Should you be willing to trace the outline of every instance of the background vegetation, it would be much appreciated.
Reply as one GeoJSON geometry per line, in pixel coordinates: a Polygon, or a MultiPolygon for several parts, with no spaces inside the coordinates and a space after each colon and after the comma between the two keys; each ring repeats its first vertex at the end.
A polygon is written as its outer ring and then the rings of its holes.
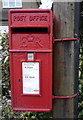
{"type": "MultiPolygon", "coordinates": [[[[33,118],[36,118],[36,120],[42,120],[40,119],[47,117],[45,118],[49,118],[52,116],[48,113],[38,112],[39,113],[35,112],[16,112],[11,109],[11,94],[9,80],[10,80],[9,77],[9,55],[8,48],[9,50],[8,39],[8,35],[5,31],[3,34],[0,34],[0,62],[2,62],[2,67],[1,65],[2,69],[2,114],[3,118],[6,118],[7,120],[11,118],[18,118],[30,120],[33,118]]],[[[80,14],[81,18],[80,31],[80,47],[79,52],[80,50],[79,61],[79,104],[78,102],[79,113],[78,118],[83,118],[83,2],[81,5],[81,16],[80,14]]]]}
{"type": "Polygon", "coordinates": [[[83,1],[80,5],[80,48],[79,61],[79,104],[78,102],[79,113],[78,117],[81,118],[83,118],[83,1]]]}

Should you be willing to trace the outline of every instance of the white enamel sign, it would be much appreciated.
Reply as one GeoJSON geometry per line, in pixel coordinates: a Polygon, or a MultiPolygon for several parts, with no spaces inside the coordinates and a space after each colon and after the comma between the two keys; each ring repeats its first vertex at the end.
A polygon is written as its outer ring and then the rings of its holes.
{"type": "Polygon", "coordinates": [[[40,94],[39,85],[39,62],[22,62],[22,72],[23,86],[23,94],[40,94]]]}

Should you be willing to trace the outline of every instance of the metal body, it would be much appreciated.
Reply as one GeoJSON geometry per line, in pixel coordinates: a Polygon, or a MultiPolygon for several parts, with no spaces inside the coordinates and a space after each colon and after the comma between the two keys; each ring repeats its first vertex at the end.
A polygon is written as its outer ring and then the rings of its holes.
{"type": "Polygon", "coordinates": [[[13,110],[28,111],[50,111],[52,108],[52,14],[51,10],[35,10],[37,9],[31,10],[21,10],[17,9],[19,10],[10,10],[9,13],[9,44],[10,50],[9,48],[10,56],[10,74],[11,88],[12,102],[12,106],[13,110]],[[37,79],[38,89],[34,89],[31,93],[28,91],[31,90],[26,87],[29,86],[28,80],[29,82],[34,81],[30,84],[35,87],[36,86],[35,81],[37,77],[37,79]],[[32,70],[34,72],[36,69],[36,72],[32,74],[32,70]],[[25,70],[26,67],[27,73],[25,70]],[[31,69],[31,74],[30,71],[29,71],[31,69]],[[24,78],[25,76],[25,80],[24,78]],[[24,87],[23,86],[24,83],[24,87]]]}

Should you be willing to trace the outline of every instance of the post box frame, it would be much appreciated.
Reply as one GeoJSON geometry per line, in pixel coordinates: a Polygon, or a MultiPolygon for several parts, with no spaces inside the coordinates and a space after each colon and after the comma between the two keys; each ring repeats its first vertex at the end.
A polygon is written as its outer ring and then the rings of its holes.
{"type": "MultiPolygon", "coordinates": [[[[20,111],[43,111],[47,112],[51,110],[52,108],[52,41],[53,43],[52,36],[52,11],[50,10],[33,9],[29,10],[17,9],[18,10],[14,9],[16,10],[10,10],[9,13],[9,41],[10,63],[10,77],[11,81],[12,101],[12,106],[13,110],[20,111]],[[40,95],[33,95],[35,94],[28,95],[22,94],[22,81],[20,81],[20,85],[17,81],[19,80],[19,75],[21,80],[22,80],[22,63],[23,61],[32,62],[39,62],[39,77],[40,83],[40,95]],[[40,36],[39,35],[40,39],[42,35],[47,35],[47,37],[48,38],[44,37],[40,40],[43,41],[43,39],[46,39],[45,41],[48,39],[47,43],[49,40],[48,46],[44,46],[44,48],[38,49],[33,49],[29,47],[28,49],[21,49],[18,44],[18,47],[15,46],[16,42],[18,43],[16,44],[20,43],[17,41],[20,39],[19,37],[19,32],[21,32],[20,34],[25,34],[21,31],[17,31],[17,34],[15,30],[18,28],[20,29],[24,29],[28,27],[29,28],[47,28],[47,32],[45,33],[38,33],[40,36]],[[29,13],[31,14],[35,13],[35,15],[38,15],[38,13],[40,17],[42,12],[42,16],[45,15],[43,16],[47,15],[47,22],[41,22],[41,21],[37,23],[37,21],[33,22],[34,23],[29,23],[29,22],[25,24],[25,22],[21,22],[24,24],[19,23],[17,18],[17,22],[13,21],[13,19],[14,15],[19,16],[22,14],[20,13],[25,14],[29,13]],[[34,60],[27,60],[27,53],[34,53],[34,60]],[[18,64],[19,68],[17,72],[14,70],[13,72],[14,66],[14,65],[18,64]],[[16,94],[16,88],[17,90],[18,86],[20,87],[16,94]],[[14,40],[17,39],[19,39],[16,41],[14,40]],[[17,57],[19,58],[15,58],[15,56],[17,57]],[[17,84],[15,83],[16,81],[17,83],[17,84]],[[19,102],[22,101],[22,103],[19,102]],[[49,45],[49,49],[48,47],[49,45]],[[31,103],[32,101],[32,105],[31,103]],[[15,37],[16,35],[16,38],[15,37]],[[45,68],[44,67],[45,65],[45,68]],[[44,71],[45,70],[45,73],[44,71]],[[20,73],[17,73],[18,72],[20,73]]],[[[29,32],[29,34],[35,34],[29,32]]],[[[47,45],[46,42],[45,44],[47,45]]],[[[37,34],[36,35],[37,37],[37,34]]]]}

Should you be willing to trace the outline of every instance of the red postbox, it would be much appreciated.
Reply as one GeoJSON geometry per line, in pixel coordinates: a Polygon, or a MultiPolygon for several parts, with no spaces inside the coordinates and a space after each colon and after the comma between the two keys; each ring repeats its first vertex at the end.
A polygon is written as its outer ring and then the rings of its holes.
{"type": "Polygon", "coordinates": [[[10,64],[10,73],[11,89],[12,107],[14,110],[27,111],[50,111],[52,108],[52,14],[51,10],[42,10],[38,9],[30,10],[21,10],[17,9],[19,10],[10,10],[9,13],[9,40],[10,64]]]}

